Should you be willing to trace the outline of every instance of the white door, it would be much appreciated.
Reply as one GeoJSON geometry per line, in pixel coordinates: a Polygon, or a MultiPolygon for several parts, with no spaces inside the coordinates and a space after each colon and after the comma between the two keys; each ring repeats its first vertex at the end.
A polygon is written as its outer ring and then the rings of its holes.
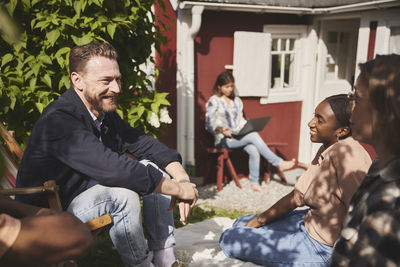
{"type": "Polygon", "coordinates": [[[348,19],[344,20],[325,20],[321,21],[320,28],[318,55],[317,68],[315,106],[322,101],[322,100],[331,95],[343,93],[348,93],[351,89],[354,81],[354,77],[357,47],[358,34],[359,24],[360,24],[359,19],[348,19]]]}

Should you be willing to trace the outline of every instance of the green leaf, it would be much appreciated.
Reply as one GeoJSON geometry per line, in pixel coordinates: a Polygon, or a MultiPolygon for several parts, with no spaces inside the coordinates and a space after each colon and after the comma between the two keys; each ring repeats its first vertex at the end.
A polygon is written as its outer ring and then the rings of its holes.
{"type": "Polygon", "coordinates": [[[63,57],[61,56],[57,57],[56,59],[61,68],[64,68],[65,64],[65,61],[63,57]]]}
{"type": "Polygon", "coordinates": [[[92,0],[92,2],[96,5],[100,7],[102,7],[101,1],[99,0],[92,0]]]}
{"type": "Polygon", "coordinates": [[[77,37],[73,35],[71,37],[76,45],[80,46],[88,44],[93,41],[93,39],[90,33],[88,34],[87,34],[82,37],[77,37]]]}
{"type": "Polygon", "coordinates": [[[145,107],[143,106],[138,106],[137,109],[137,111],[136,111],[139,117],[141,117],[145,111],[145,107]]]}
{"type": "Polygon", "coordinates": [[[81,14],[81,8],[82,4],[81,1],[75,1],[74,4],[74,9],[77,15],[80,16],[81,14]]]}
{"type": "Polygon", "coordinates": [[[58,29],[54,29],[56,30],[53,30],[47,33],[46,36],[47,39],[50,43],[52,48],[53,45],[54,47],[55,42],[56,42],[60,35],[60,31],[58,29]]]}
{"type": "Polygon", "coordinates": [[[60,79],[59,84],[58,86],[60,90],[62,88],[64,87],[67,88],[71,87],[70,86],[69,76],[68,75],[65,75],[60,79]]]}
{"type": "Polygon", "coordinates": [[[2,58],[1,67],[2,67],[13,59],[13,55],[9,53],[5,54],[2,58]]]}
{"type": "Polygon", "coordinates": [[[34,74],[32,69],[31,69],[24,75],[24,79],[27,80],[29,80],[32,75],[34,74]]]}
{"type": "Polygon", "coordinates": [[[14,94],[10,94],[8,95],[11,102],[10,105],[10,109],[13,110],[14,110],[15,104],[16,104],[16,100],[17,100],[14,94]]]}
{"type": "Polygon", "coordinates": [[[44,108],[44,105],[41,103],[35,103],[35,105],[39,112],[42,113],[44,108]]]}
{"type": "Polygon", "coordinates": [[[70,50],[70,48],[68,47],[63,47],[57,51],[55,55],[55,57],[59,57],[59,56],[69,52],[70,50]]]}
{"type": "Polygon", "coordinates": [[[92,22],[94,18],[92,17],[85,17],[84,20],[84,24],[87,24],[91,22],[91,20],[92,22]]]}
{"type": "Polygon", "coordinates": [[[39,71],[41,67],[41,65],[39,64],[34,64],[32,67],[32,69],[36,77],[38,76],[39,71]]]}
{"type": "Polygon", "coordinates": [[[159,103],[155,102],[151,104],[151,109],[154,113],[158,114],[159,110],[159,105],[160,107],[159,103]]]}
{"type": "Polygon", "coordinates": [[[123,112],[119,109],[116,110],[116,111],[119,116],[123,119],[123,112]]]}
{"type": "Polygon", "coordinates": [[[30,8],[31,6],[30,0],[22,0],[23,3],[25,7],[30,8]]]}
{"type": "Polygon", "coordinates": [[[29,83],[29,86],[32,91],[34,90],[36,85],[37,80],[38,79],[34,77],[34,78],[31,79],[29,83]]]}
{"type": "Polygon", "coordinates": [[[31,5],[32,7],[36,4],[42,0],[32,0],[31,5]]]}
{"type": "Polygon", "coordinates": [[[14,11],[17,5],[17,2],[19,1],[15,0],[10,0],[9,3],[8,2],[5,6],[7,10],[11,17],[12,16],[13,16],[14,11]]]}
{"type": "Polygon", "coordinates": [[[49,74],[45,74],[43,78],[40,79],[50,88],[52,88],[52,82],[50,77],[49,74]]]}
{"type": "Polygon", "coordinates": [[[52,63],[52,61],[50,57],[46,55],[42,55],[38,58],[40,58],[40,61],[46,64],[51,65],[52,63]]]}
{"type": "Polygon", "coordinates": [[[35,59],[36,58],[32,55],[28,56],[24,61],[24,65],[25,64],[35,59]]]}
{"type": "Polygon", "coordinates": [[[46,20],[47,21],[40,21],[37,23],[36,24],[34,27],[34,29],[40,28],[42,30],[50,25],[50,22],[46,20]]]}
{"type": "Polygon", "coordinates": [[[110,22],[107,26],[107,31],[111,38],[112,39],[114,39],[114,35],[116,30],[117,24],[111,23],[110,22]]]}

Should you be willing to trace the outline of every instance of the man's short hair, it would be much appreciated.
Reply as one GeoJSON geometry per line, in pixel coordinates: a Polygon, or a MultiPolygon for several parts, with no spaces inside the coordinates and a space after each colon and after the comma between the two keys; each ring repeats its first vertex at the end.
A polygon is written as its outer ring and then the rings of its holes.
{"type": "Polygon", "coordinates": [[[115,49],[107,42],[93,42],[86,45],[80,46],[76,46],[71,49],[69,57],[69,68],[70,74],[73,72],[78,72],[76,73],[84,72],[87,63],[91,58],[96,57],[105,57],[114,60],[118,60],[118,55],[115,49]]]}

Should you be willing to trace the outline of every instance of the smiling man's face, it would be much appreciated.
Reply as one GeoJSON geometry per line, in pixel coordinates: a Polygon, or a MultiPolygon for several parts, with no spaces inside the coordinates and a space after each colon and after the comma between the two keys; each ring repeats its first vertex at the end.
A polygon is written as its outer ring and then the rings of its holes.
{"type": "Polygon", "coordinates": [[[121,92],[121,76],[118,64],[116,60],[111,59],[104,57],[92,57],[87,63],[83,71],[79,73],[73,73],[77,78],[77,85],[74,84],[83,96],[83,101],[89,110],[91,110],[96,117],[103,112],[109,112],[117,110],[116,96],[121,92]]]}

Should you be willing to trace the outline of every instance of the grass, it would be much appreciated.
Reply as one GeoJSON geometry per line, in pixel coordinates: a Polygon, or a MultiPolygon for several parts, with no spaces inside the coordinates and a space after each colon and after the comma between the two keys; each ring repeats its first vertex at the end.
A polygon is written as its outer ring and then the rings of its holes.
{"type": "MultiPolygon", "coordinates": [[[[108,231],[106,231],[97,236],[95,246],[91,250],[85,257],[78,261],[78,266],[93,267],[122,267],[124,266],[120,258],[118,253],[114,247],[109,236],[108,231]]],[[[215,217],[228,217],[232,219],[248,214],[248,212],[239,211],[235,210],[228,210],[220,208],[209,206],[204,206],[204,209],[196,205],[192,210],[188,222],[190,224],[198,222],[215,217]]],[[[183,227],[183,225],[179,220],[179,210],[177,206],[173,210],[174,217],[175,228],[183,227]]]]}

